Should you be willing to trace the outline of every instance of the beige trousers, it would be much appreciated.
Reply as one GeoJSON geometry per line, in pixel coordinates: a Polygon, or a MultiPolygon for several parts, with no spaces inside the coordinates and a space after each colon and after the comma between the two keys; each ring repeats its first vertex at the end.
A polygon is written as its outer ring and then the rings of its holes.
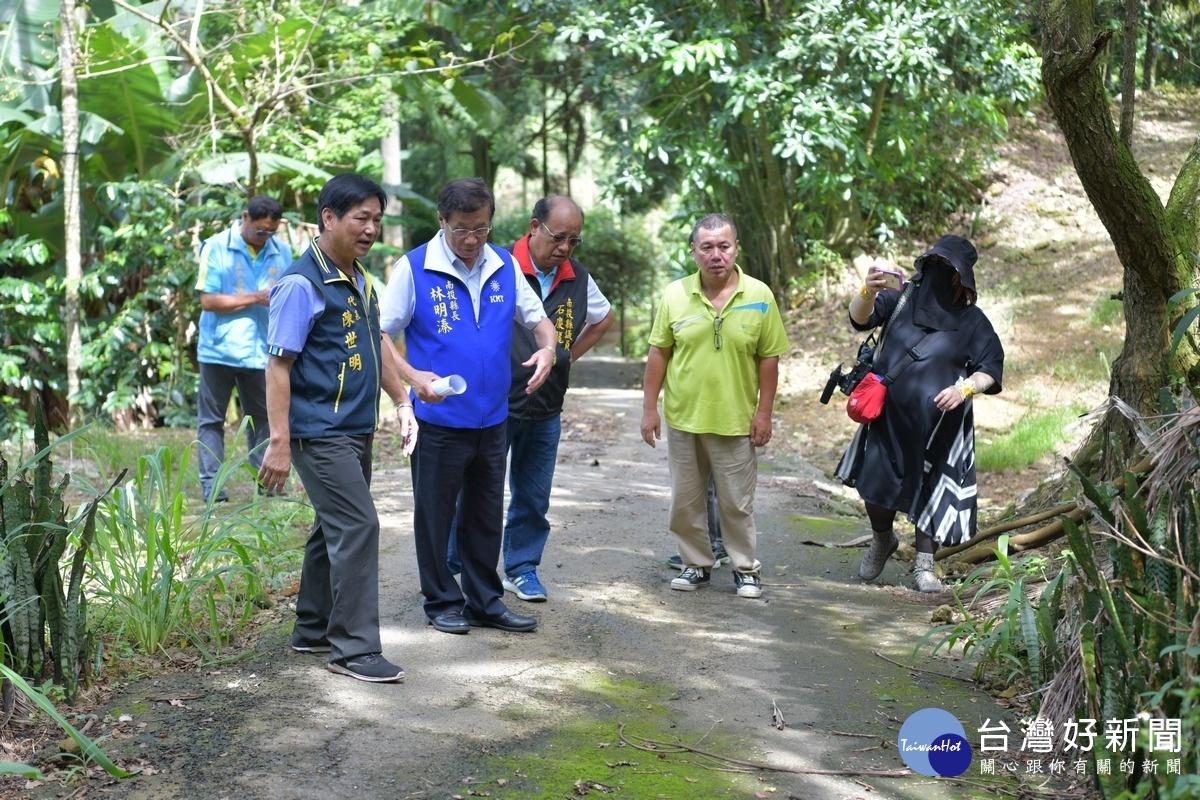
{"type": "Polygon", "coordinates": [[[685,567],[711,568],[715,561],[708,534],[706,498],[708,477],[712,474],[716,491],[722,536],[734,570],[740,572],[757,572],[761,566],[755,555],[757,533],[753,516],[757,474],[757,456],[748,436],[729,436],[685,433],[666,426],[672,495],[669,516],[669,529],[677,539],[680,556],[685,567]]]}

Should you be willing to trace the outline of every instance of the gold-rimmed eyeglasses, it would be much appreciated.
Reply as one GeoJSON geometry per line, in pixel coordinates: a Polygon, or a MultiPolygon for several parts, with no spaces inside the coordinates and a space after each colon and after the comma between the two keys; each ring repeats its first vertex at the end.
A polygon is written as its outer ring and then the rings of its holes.
{"type": "Polygon", "coordinates": [[[546,225],[542,224],[539,227],[540,230],[544,230],[552,239],[557,244],[567,243],[572,248],[579,246],[582,242],[582,236],[577,236],[569,237],[565,234],[552,232],[546,225]]]}
{"type": "Polygon", "coordinates": [[[714,317],[713,324],[714,346],[715,350],[720,351],[722,346],[722,340],[721,331],[723,323],[723,317],[714,317]]]}

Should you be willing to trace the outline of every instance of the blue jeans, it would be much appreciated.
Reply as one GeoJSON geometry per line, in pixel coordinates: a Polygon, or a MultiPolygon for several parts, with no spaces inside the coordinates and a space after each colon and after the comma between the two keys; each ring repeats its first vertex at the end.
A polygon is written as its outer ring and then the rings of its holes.
{"type": "MultiPolygon", "coordinates": [[[[551,529],[547,517],[561,431],[561,415],[556,415],[547,419],[530,420],[511,417],[507,419],[507,449],[510,456],[509,473],[509,500],[502,547],[505,575],[511,578],[535,570],[539,565],[551,529]]],[[[447,554],[447,565],[453,574],[462,570],[458,553],[456,531],[452,531],[447,554]]]]}
{"type": "Polygon", "coordinates": [[[502,550],[505,574],[513,578],[539,567],[550,532],[550,526],[547,517],[561,431],[561,415],[540,420],[523,420],[510,417],[508,421],[508,436],[510,457],[509,480],[510,499],[507,513],[502,550]]]}

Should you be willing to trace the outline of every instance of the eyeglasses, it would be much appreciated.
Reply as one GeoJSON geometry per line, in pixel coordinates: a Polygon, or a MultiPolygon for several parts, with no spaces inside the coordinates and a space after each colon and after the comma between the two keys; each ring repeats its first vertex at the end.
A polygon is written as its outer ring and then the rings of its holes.
{"type": "Polygon", "coordinates": [[[483,226],[471,229],[461,228],[449,229],[450,234],[459,239],[464,239],[470,236],[481,239],[486,238],[490,232],[492,226],[483,226]]]}
{"type": "Polygon", "coordinates": [[[253,231],[255,236],[260,237],[272,237],[276,235],[277,231],[273,230],[265,229],[259,229],[257,228],[253,231]]]}
{"type": "Polygon", "coordinates": [[[579,246],[583,242],[580,236],[569,237],[565,234],[552,232],[546,225],[541,224],[539,229],[545,231],[552,239],[557,244],[561,244],[565,242],[572,248],[579,246]]]}
{"type": "Polygon", "coordinates": [[[715,350],[720,351],[722,346],[722,338],[720,333],[723,323],[723,317],[715,317],[713,321],[714,346],[715,350]]]}

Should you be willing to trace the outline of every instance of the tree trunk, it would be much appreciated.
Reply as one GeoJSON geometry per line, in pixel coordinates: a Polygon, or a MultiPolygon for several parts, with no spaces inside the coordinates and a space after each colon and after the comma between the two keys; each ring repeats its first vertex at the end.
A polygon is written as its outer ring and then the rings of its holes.
{"type": "MultiPolygon", "coordinates": [[[[1123,267],[1126,336],[1122,352],[1113,364],[1110,391],[1144,414],[1156,414],[1159,390],[1169,382],[1169,327],[1164,326],[1167,300],[1179,287],[1185,252],[1169,228],[1167,212],[1115,130],[1105,92],[1099,56],[1111,36],[1095,29],[1095,4],[1090,0],[1043,0],[1041,11],[1043,30],[1043,76],[1048,102],[1064,135],[1081,183],[1112,241],[1123,267]]],[[[1115,412],[1102,422],[1104,478],[1114,476],[1138,446],[1128,421],[1115,412]]]]}
{"type": "Polygon", "coordinates": [[[256,149],[255,136],[255,129],[251,124],[241,128],[242,139],[248,158],[248,174],[246,188],[246,199],[252,198],[257,195],[258,187],[259,168],[256,149]]]}
{"type": "Polygon", "coordinates": [[[766,282],[783,308],[785,285],[796,273],[800,258],[792,234],[791,210],[785,177],[787,166],[771,152],[771,144],[762,128],[739,127],[727,129],[726,138],[730,153],[738,164],[739,182],[726,184],[721,188],[723,207],[737,224],[742,255],[741,264],[746,273],[766,282]]]}
{"type": "Polygon", "coordinates": [[[479,134],[472,134],[471,141],[471,153],[475,171],[475,176],[481,178],[489,188],[493,188],[498,167],[491,154],[491,140],[479,134]]]}
{"type": "Polygon", "coordinates": [[[541,164],[542,196],[549,196],[551,192],[548,161],[548,155],[550,147],[549,137],[548,100],[547,94],[548,89],[543,82],[541,101],[541,135],[540,139],[541,151],[541,164]]]}
{"type": "MultiPolygon", "coordinates": [[[[1166,214],[1168,228],[1184,253],[1193,254],[1190,259],[1182,258],[1178,261],[1179,286],[1200,286],[1200,257],[1194,254],[1200,254],[1200,137],[1197,137],[1183,165],[1178,173],[1167,203],[1166,214]]],[[[1175,371],[1185,377],[1193,396],[1200,397],[1200,350],[1195,336],[1184,339],[1174,358],[1175,371]]],[[[1183,315],[1200,300],[1195,294],[1184,303],[1175,307],[1168,322],[1168,330],[1172,332],[1183,315]]]]}
{"type": "Polygon", "coordinates": [[[79,372],[81,359],[80,308],[79,290],[82,278],[82,238],[80,205],[78,84],[76,70],[76,41],[75,16],[76,6],[74,0],[62,0],[60,11],[61,38],[59,47],[62,97],[61,105],[63,140],[62,168],[64,187],[65,280],[64,295],[64,332],[66,343],[68,420],[47,420],[51,424],[65,423],[72,428],[82,423],[80,411],[74,401],[80,389],[79,372]]]}
{"type": "Polygon", "coordinates": [[[1127,147],[1132,149],[1135,104],[1136,98],[1136,57],[1138,20],[1140,8],[1140,0],[1126,0],[1122,42],[1121,101],[1120,141],[1127,147]]]}
{"type": "Polygon", "coordinates": [[[1145,91],[1152,92],[1156,87],[1156,77],[1159,49],[1157,34],[1163,12],[1163,0],[1151,0],[1147,26],[1145,52],[1143,63],[1143,87],[1145,91]]]}
{"type": "Polygon", "coordinates": [[[881,122],[884,105],[891,82],[885,77],[876,84],[871,114],[865,134],[865,150],[868,156],[872,155],[881,122]]]}
{"type": "MultiPolygon", "coordinates": [[[[403,204],[397,197],[394,190],[402,185],[402,148],[401,129],[394,100],[390,100],[383,109],[384,117],[392,121],[387,134],[381,141],[382,173],[383,184],[389,195],[388,208],[384,211],[388,217],[402,215],[404,210],[403,204]]],[[[404,243],[404,228],[402,224],[388,223],[385,218],[382,234],[383,242],[400,250],[406,249],[404,243]]]]}

